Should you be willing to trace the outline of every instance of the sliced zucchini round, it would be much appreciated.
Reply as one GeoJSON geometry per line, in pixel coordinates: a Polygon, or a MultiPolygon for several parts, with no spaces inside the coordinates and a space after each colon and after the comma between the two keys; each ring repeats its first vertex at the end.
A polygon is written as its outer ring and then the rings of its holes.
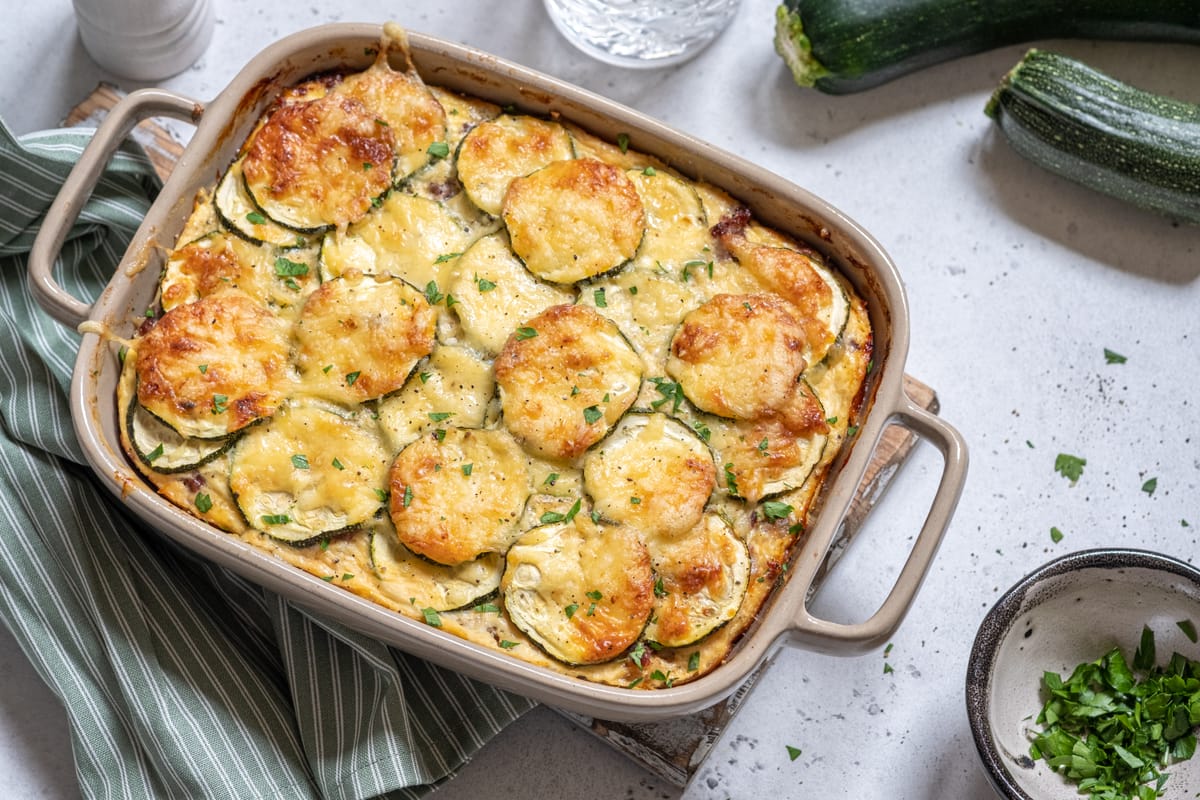
{"type": "Polygon", "coordinates": [[[581,513],[572,519],[540,526],[525,533],[508,551],[501,587],[505,608],[512,622],[555,659],[573,665],[592,664],[616,659],[638,639],[645,627],[653,606],[653,575],[649,554],[639,534],[631,526],[593,524],[587,516],[581,513]]]}
{"type": "Polygon", "coordinates": [[[689,530],[699,522],[716,484],[716,470],[710,449],[689,426],[664,414],[631,412],[624,416],[609,436],[590,450],[583,461],[584,484],[596,510],[606,518],[631,525],[651,536],[677,536],[689,530]]]}
{"type": "Polygon", "coordinates": [[[683,282],[663,271],[636,269],[627,269],[610,276],[600,277],[579,286],[579,302],[595,308],[600,313],[617,323],[637,350],[645,356],[647,363],[658,365],[665,363],[671,338],[683,317],[698,306],[704,299],[694,282],[683,282]]]}
{"type": "Polygon", "coordinates": [[[371,569],[378,578],[380,591],[397,602],[410,605],[418,609],[430,608],[442,612],[474,606],[497,592],[504,568],[504,556],[498,553],[486,553],[476,559],[452,566],[439,565],[413,553],[401,544],[388,518],[384,516],[370,524],[368,548],[371,569]]]}
{"type": "Polygon", "coordinates": [[[717,512],[705,513],[699,524],[675,537],[650,537],[648,546],[658,583],[653,613],[644,638],[666,647],[681,647],[695,643],[735,617],[749,586],[751,561],[747,545],[737,536],[727,520],[717,512]]]}
{"type": "Polygon", "coordinates": [[[698,408],[718,416],[740,419],[754,419],[778,413],[791,399],[797,379],[806,366],[803,354],[805,333],[790,304],[777,295],[762,293],[747,295],[720,294],[686,315],[672,338],[666,371],[679,382],[687,398],[698,408]]]}
{"type": "Polygon", "coordinates": [[[199,439],[184,437],[143,408],[132,397],[125,415],[127,439],[137,457],[144,466],[156,472],[166,474],[190,471],[211,461],[225,452],[234,441],[233,437],[222,439],[199,439]]]}
{"type": "Polygon", "coordinates": [[[229,484],[237,505],[249,525],[277,539],[297,545],[309,544],[337,532],[357,527],[369,521],[383,507],[389,457],[368,412],[349,413],[311,401],[303,401],[285,406],[272,419],[244,434],[231,450],[229,484]]]}
{"type": "Polygon", "coordinates": [[[570,303],[575,295],[565,289],[537,280],[512,252],[504,234],[499,233],[479,238],[458,260],[446,291],[456,299],[453,310],[461,323],[467,342],[489,356],[499,353],[507,339],[520,324],[551,306],[570,303]]]}
{"type": "Polygon", "coordinates": [[[261,304],[282,308],[296,307],[320,280],[315,264],[315,251],[300,248],[282,251],[274,247],[251,243],[243,238],[222,232],[212,232],[186,244],[172,252],[168,258],[161,277],[161,305],[166,310],[228,288],[240,289],[261,304]]]}
{"type": "Polygon", "coordinates": [[[449,268],[453,256],[463,251],[470,242],[467,226],[442,204],[430,199],[394,191],[385,199],[377,210],[343,232],[331,232],[324,238],[321,251],[321,268],[326,277],[336,277],[352,269],[368,274],[393,275],[403,278],[423,289],[431,281],[444,286],[443,272],[449,268]]]}
{"type": "Polygon", "coordinates": [[[526,175],[555,161],[574,159],[574,151],[571,136],[559,123],[530,116],[505,114],[475,126],[463,138],[456,155],[458,178],[469,198],[482,210],[494,216],[501,214],[504,197],[513,179],[526,175]]]}
{"type": "Polygon", "coordinates": [[[536,276],[557,283],[571,283],[611,271],[629,261],[637,250],[645,231],[645,212],[638,191],[624,171],[598,160],[586,158],[554,162],[526,176],[513,179],[503,201],[502,216],[509,233],[512,249],[536,276]]]}
{"type": "MultiPolygon", "coordinates": [[[[702,420],[717,462],[720,481],[727,494],[755,503],[802,487],[821,461],[829,438],[827,425],[814,419],[808,430],[797,431],[782,417],[734,421],[713,417],[707,417],[702,420]]],[[[815,401],[810,389],[801,389],[807,394],[815,401]]],[[[825,412],[818,410],[814,416],[825,412]]]]}
{"type": "Polygon", "coordinates": [[[414,552],[439,564],[454,565],[475,559],[486,552],[504,552],[520,533],[517,524],[531,491],[525,454],[507,431],[451,427],[439,428],[408,445],[396,457],[389,471],[390,514],[400,542],[414,552]]]}
{"type": "Polygon", "coordinates": [[[139,340],[135,351],[138,403],[184,437],[206,439],[222,438],[274,413],[292,387],[295,379],[290,363],[289,325],[240,290],[228,289],[166,311],[139,340]]]}
{"type": "Polygon", "coordinates": [[[308,297],[296,324],[297,362],[304,388],[308,392],[346,404],[360,403],[400,390],[418,362],[433,350],[437,314],[420,291],[400,279],[351,271],[341,277],[325,283],[308,297]]]}
{"type": "Polygon", "coordinates": [[[217,185],[213,199],[214,208],[222,225],[237,235],[253,243],[274,245],[280,247],[303,247],[309,244],[308,238],[292,229],[281,226],[266,217],[247,192],[242,167],[243,159],[239,158],[229,166],[217,185]]]}
{"type": "Polygon", "coordinates": [[[634,266],[646,269],[662,269],[684,277],[687,269],[701,268],[712,258],[708,223],[700,198],[693,186],[665,170],[647,168],[627,170],[627,174],[639,193],[645,212],[645,233],[634,257],[634,266]]]}
{"type": "Polygon", "coordinates": [[[578,304],[553,306],[517,328],[494,361],[504,421],[526,448],[536,454],[555,459],[575,459],[603,437],[638,396],[643,367],[641,359],[615,324],[592,309],[578,304]]]}
{"type": "Polygon", "coordinates": [[[489,413],[495,393],[495,383],[490,363],[465,347],[437,344],[428,359],[418,363],[405,386],[398,392],[382,399],[378,405],[379,424],[390,449],[396,453],[426,432],[448,423],[464,427],[483,427],[489,420],[489,413]]]}
{"type": "Polygon", "coordinates": [[[304,233],[345,225],[362,218],[391,186],[396,144],[391,128],[379,116],[351,97],[331,94],[308,102],[279,105],[249,141],[242,168],[248,194],[265,215],[282,226],[304,233]]]}

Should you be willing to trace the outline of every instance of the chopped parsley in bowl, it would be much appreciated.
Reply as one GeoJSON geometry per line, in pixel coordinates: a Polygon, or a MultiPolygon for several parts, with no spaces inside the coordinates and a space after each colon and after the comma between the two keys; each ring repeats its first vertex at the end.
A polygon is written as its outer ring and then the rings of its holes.
{"type": "Polygon", "coordinates": [[[966,685],[966,704],[973,737],[989,780],[1000,795],[1015,800],[1073,797],[1146,800],[1195,797],[1200,788],[1200,759],[1193,759],[1196,723],[1200,722],[1200,649],[1195,628],[1200,622],[1200,570],[1177,559],[1151,552],[1122,549],[1102,549],[1073,553],[1051,562],[1022,579],[1000,599],[982,621],[970,655],[966,685]]]}

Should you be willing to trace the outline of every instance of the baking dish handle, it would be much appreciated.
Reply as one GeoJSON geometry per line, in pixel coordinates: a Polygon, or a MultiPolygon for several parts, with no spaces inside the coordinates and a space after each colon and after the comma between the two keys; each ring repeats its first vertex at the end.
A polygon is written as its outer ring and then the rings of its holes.
{"type": "Polygon", "coordinates": [[[53,268],[68,234],[116,150],[139,122],[150,117],[168,116],[196,124],[204,110],[201,103],[161,89],[143,89],[132,92],[116,103],[100,124],[61,188],[47,213],[31,249],[28,262],[30,289],[35,299],[44,310],[60,323],[75,328],[90,316],[91,306],[79,300],[58,284],[53,274],[53,268]]]}
{"type": "Polygon", "coordinates": [[[836,623],[813,616],[805,604],[789,629],[790,643],[812,650],[849,655],[863,653],[883,645],[900,625],[929,569],[960,497],[967,471],[967,449],[961,434],[937,415],[913,403],[905,394],[903,402],[890,419],[932,442],[942,454],[944,462],[941,478],[929,511],[904,565],[884,602],[868,620],[853,624],[836,623]]]}

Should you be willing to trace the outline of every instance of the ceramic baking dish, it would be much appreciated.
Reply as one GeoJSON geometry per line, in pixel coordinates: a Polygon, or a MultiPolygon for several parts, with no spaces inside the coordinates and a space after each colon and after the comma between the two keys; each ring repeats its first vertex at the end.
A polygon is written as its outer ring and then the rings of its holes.
{"type": "MultiPolygon", "coordinates": [[[[909,334],[907,301],[895,265],[872,237],[838,210],[782,178],[667,127],[639,113],[568,84],[458,44],[412,32],[409,42],[414,63],[426,81],[536,114],[561,116],[612,142],[623,132],[635,138],[640,148],[691,177],[710,182],[744,202],[758,219],[817,248],[832,260],[866,300],[874,332],[875,355],[858,436],[835,463],[819,503],[818,516],[794,557],[790,580],[776,591],[724,663],[693,682],[648,692],[601,685],[546,670],[484,648],[388,610],[290,566],[201,521],[158,496],[128,462],[119,445],[115,392],[120,367],[113,347],[94,333],[84,333],[69,398],[78,437],[99,479],[141,518],[180,544],[326,617],[464,674],[578,713],[612,720],[647,721],[688,713],[718,702],[738,687],[777,647],[788,644],[831,653],[858,653],[883,644],[900,624],[922,582],[950,520],[965,478],[966,454],[962,438],[950,425],[913,403],[901,388],[909,334]],[[890,424],[903,425],[934,444],[944,456],[944,469],[927,517],[886,600],[872,617],[858,624],[840,624],[818,618],[807,610],[810,590],[884,429],[890,424]]],[[[30,258],[31,289],[45,311],[72,328],[88,320],[129,336],[135,319],[154,302],[163,245],[172,243],[188,215],[196,190],[212,184],[280,89],[314,73],[335,68],[366,68],[382,34],[381,25],[332,23],[287,37],[258,54],[211,103],[202,104],[159,89],[132,92],[107,117],[50,210],[30,258]],[[115,148],[139,120],[154,116],[170,116],[198,123],[194,135],[102,295],[90,306],[56,284],[51,272],[66,233],[115,148]]]]}

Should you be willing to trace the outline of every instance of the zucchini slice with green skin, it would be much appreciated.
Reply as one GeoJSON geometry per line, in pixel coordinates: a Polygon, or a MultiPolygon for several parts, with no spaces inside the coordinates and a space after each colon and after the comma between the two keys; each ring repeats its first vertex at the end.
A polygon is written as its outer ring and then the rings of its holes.
{"type": "Polygon", "coordinates": [[[456,299],[453,309],[462,326],[467,343],[491,357],[499,353],[510,335],[524,321],[552,306],[573,302],[574,294],[566,289],[538,280],[512,252],[505,234],[497,233],[480,238],[458,259],[445,291],[456,299]]]}
{"type": "Polygon", "coordinates": [[[310,400],[285,406],[272,419],[244,434],[231,449],[229,485],[238,507],[248,524],[272,537],[299,546],[313,543],[333,534],[360,526],[371,520],[385,504],[387,471],[391,460],[367,411],[348,413],[310,400]]]}
{"type": "Polygon", "coordinates": [[[426,432],[450,424],[466,427],[483,427],[494,418],[495,382],[490,363],[467,347],[437,344],[429,358],[418,363],[404,387],[398,392],[382,399],[377,406],[378,422],[390,450],[398,452],[426,432]]]}
{"type": "Polygon", "coordinates": [[[452,565],[470,561],[487,552],[504,552],[520,533],[518,523],[532,490],[524,453],[508,431],[448,426],[439,428],[408,445],[396,457],[389,470],[390,514],[400,542],[412,551],[439,564],[452,565]]]}
{"type": "Polygon", "coordinates": [[[505,195],[513,179],[526,175],[554,161],[573,159],[575,154],[572,138],[561,124],[531,116],[505,114],[473,127],[462,139],[456,151],[457,175],[468,197],[483,211],[493,216],[500,215],[505,195]]]}
{"type": "Polygon", "coordinates": [[[219,440],[273,414],[293,387],[295,377],[291,362],[290,325],[241,291],[230,288],[176,307],[164,313],[137,342],[133,353],[138,378],[136,395],[141,406],[185,437],[219,440]]]}
{"type": "Polygon", "coordinates": [[[609,435],[586,454],[583,467],[585,489],[593,501],[593,506],[604,518],[631,525],[651,536],[679,536],[692,529],[700,521],[718,479],[712,453],[696,432],[684,423],[661,413],[630,412],[626,414],[609,435]]]}
{"type": "Polygon", "coordinates": [[[1200,106],[1164,97],[1134,88],[1071,58],[1034,49],[1029,51],[1001,82],[985,109],[1015,150],[1039,166],[1079,184],[1127,202],[1195,224],[1200,222],[1200,106]]]}
{"type": "Polygon", "coordinates": [[[255,203],[247,191],[242,170],[243,159],[239,158],[230,165],[218,183],[213,198],[213,202],[216,213],[223,226],[250,242],[285,247],[303,247],[309,245],[309,239],[295,230],[278,225],[268,218],[255,203]]]}
{"type": "Polygon", "coordinates": [[[264,214],[276,223],[302,233],[315,233],[354,222],[366,215],[392,187],[392,169],[396,156],[396,141],[390,127],[361,103],[344,95],[329,94],[309,102],[279,105],[250,139],[241,166],[247,193],[264,214]]]}
{"type": "Polygon", "coordinates": [[[648,168],[627,170],[626,174],[634,184],[641,198],[645,213],[645,232],[633,260],[633,266],[645,269],[658,269],[683,274],[689,264],[702,267],[711,259],[708,224],[703,205],[694,187],[664,169],[648,168]]]}
{"type": "Polygon", "coordinates": [[[134,398],[129,404],[125,418],[127,439],[138,458],[145,467],[155,472],[169,474],[190,471],[211,461],[223,454],[235,442],[235,437],[214,440],[184,437],[140,406],[134,398]]]}
{"type": "Polygon", "coordinates": [[[349,226],[345,232],[332,231],[323,238],[320,259],[322,274],[326,281],[354,269],[366,274],[401,276],[422,289],[431,281],[440,286],[445,286],[445,275],[452,266],[453,257],[465,250],[471,240],[464,222],[438,201],[401,192],[392,192],[381,203],[377,209],[360,221],[349,226]]]}
{"type": "Polygon", "coordinates": [[[532,454],[568,462],[578,457],[607,434],[638,397],[643,371],[643,361],[614,323],[591,308],[579,305],[553,306],[516,329],[495,361],[495,372],[505,424],[532,454]]]}
{"type": "Polygon", "coordinates": [[[708,512],[696,526],[676,537],[649,537],[647,543],[657,578],[654,612],[644,634],[645,638],[666,647],[681,647],[697,642],[736,616],[750,583],[751,561],[748,547],[735,533],[728,521],[717,512],[708,512]]]}
{"type": "Polygon", "coordinates": [[[501,587],[505,609],[513,623],[552,657],[569,665],[598,664],[618,657],[638,640],[648,621],[654,603],[653,576],[650,556],[640,534],[630,526],[592,523],[586,512],[562,521],[539,526],[523,534],[508,552],[501,587]]]}
{"type": "Polygon", "coordinates": [[[556,283],[568,284],[616,270],[632,259],[643,238],[645,230],[645,210],[637,188],[623,170],[595,159],[583,158],[552,163],[528,175],[513,179],[505,195],[501,214],[509,233],[511,247],[532,273],[543,279],[556,283]]]}
{"type": "Polygon", "coordinates": [[[665,270],[625,269],[613,275],[597,278],[579,285],[579,303],[593,308],[616,323],[649,365],[663,364],[667,357],[670,340],[681,319],[706,299],[695,281],[685,281],[665,270]]]}
{"type": "Polygon", "coordinates": [[[320,281],[315,249],[294,248],[285,250],[267,245],[257,244],[223,231],[213,231],[174,250],[167,259],[160,281],[161,306],[166,310],[232,287],[241,290],[263,305],[278,309],[298,308],[305,298],[320,281]]]}
{"type": "Polygon", "coordinates": [[[358,404],[397,391],[405,384],[417,363],[432,351],[435,340],[436,313],[422,293],[403,280],[383,275],[366,275],[353,271],[324,284],[307,298],[295,327],[296,361],[305,391],[348,405],[358,404]]]}
{"type": "Polygon", "coordinates": [[[862,91],[934,64],[1004,46],[1047,39],[1076,38],[1200,43],[1200,13],[1194,3],[1177,0],[1075,0],[1068,4],[1043,0],[992,0],[984,6],[975,0],[786,0],[776,9],[775,48],[789,68],[797,84],[836,95],[862,91]]]}
{"type": "Polygon", "coordinates": [[[371,569],[379,579],[380,592],[396,601],[420,609],[430,608],[442,612],[471,607],[496,594],[504,569],[504,555],[497,553],[487,553],[476,559],[452,566],[438,565],[410,551],[400,543],[395,531],[386,516],[369,525],[368,549],[371,569]]]}

